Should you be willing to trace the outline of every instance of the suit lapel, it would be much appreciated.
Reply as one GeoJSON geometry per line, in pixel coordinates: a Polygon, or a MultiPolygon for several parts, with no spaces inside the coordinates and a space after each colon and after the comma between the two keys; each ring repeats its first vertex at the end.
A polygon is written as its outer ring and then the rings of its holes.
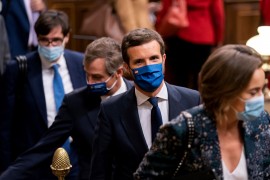
{"type": "Polygon", "coordinates": [[[201,122],[195,122],[198,123],[202,128],[201,133],[204,134],[204,135],[201,140],[202,141],[200,144],[200,150],[202,154],[202,160],[203,158],[205,163],[206,161],[208,167],[213,170],[216,174],[216,175],[221,174],[219,175],[223,174],[222,169],[221,158],[221,154],[220,150],[218,137],[215,125],[215,122],[214,124],[212,119],[207,118],[203,120],[201,118],[201,122]],[[201,124],[204,124],[204,126],[201,126],[201,124]]]}
{"type": "Polygon", "coordinates": [[[126,85],[127,89],[128,90],[132,88],[133,87],[133,83],[135,82],[131,81],[130,81],[124,78],[123,79],[126,85]]]}
{"type": "Polygon", "coordinates": [[[181,110],[183,110],[183,106],[181,104],[181,95],[177,92],[175,88],[167,83],[164,84],[167,86],[168,95],[169,111],[169,121],[176,117],[176,116],[180,114],[181,110]]]}
{"type": "Polygon", "coordinates": [[[128,91],[123,100],[123,106],[122,104],[123,110],[122,112],[123,114],[121,121],[122,122],[130,141],[133,145],[135,149],[139,156],[141,156],[145,154],[146,151],[147,153],[148,148],[143,134],[140,122],[138,113],[137,102],[135,94],[135,88],[133,87],[132,89],[128,91]]]}
{"type": "Polygon", "coordinates": [[[86,107],[87,114],[89,122],[92,128],[95,129],[96,123],[97,123],[98,115],[98,114],[100,110],[101,99],[100,97],[95,95],[93,96],[89,93],[87,87],[86,87],[84,91],[84,93],[83,97],[88,97],[84,99],[84,103],[85,103],[84,107],[86,107]]]}
{"type": "Polygon", "coordinates": [[[93,128],[91,129],[95,129],[95,128],[97,121],[97,119],[100,108],[100,106],[99,106],[95,107],[96,108],[90,110],[87,114],[88,120],[90,124],[90,126],[93,128]]]}
{"type": "Polygon", "coordinates": [[[33,56],[29,57],[28,69],[28,73],[27,78],[29,82],[30,89],[36,102],[36,104],[41,114],[43,119],[47,126],[47,118],[46,105],[44,92],[42,76],[41,61],[38,55],[38,53],[35,53],[33,56]]]}
{"type": "Polygon", "coordinates": [[[247,165],[248,175],[251,179],[257,176],[258,176],[257,172],[263,172],[262,165],[263,164],[259,164],[264,161],[263,156],[263,150],[260,144],[260,141],[258,140],[260,128],[260,124],[259,120],[258,122],[253,121],[255,122],[249,122],[243,123],[243,127],[242,132],[244,136],[244,140],[245,144],[244,145],[245,149],[245,153],[246,161],[247,165]],[[253,132],[252,134],[249,132],[253,132]],[[252,127],[252,131],[251,129],[252,127]]]}
{"type": "Polygon", "coordinates": [[[86,79],[83,78],[83,73],[82,75],[83,69],[83,65],[76,62],[76,60],[72,59],[69,52],[67,51],[65,51],[64,55],[66,62],[69,73],[73,87],[73,89],[76,89],[83,86],[84,85],[86,85],[86,79]]]}
{"type": "Polygon", "coordinates": [[[19,11],[23,14],[25,15],[21,16],[20,15],[20,20],[24,20],[22,21],[26,22],[28,23],[23,23],[24,27],[25,26],[24,30],[25,29],[29,31],[30,27],[30,25],[27,12],[25,5],[23,0],[21,0],[12,2],[13,3],[12,6],[17,7],[13,10],[15,11],[19,11]],[[15,3],[17,2],[18,4],[16,5],[15,3]]]}

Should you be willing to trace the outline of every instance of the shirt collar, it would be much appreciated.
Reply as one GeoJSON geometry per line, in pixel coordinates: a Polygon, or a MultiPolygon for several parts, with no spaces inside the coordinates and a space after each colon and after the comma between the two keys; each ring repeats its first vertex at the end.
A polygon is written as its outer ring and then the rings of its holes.
{"type": "MultiPolygon", "coordinates": [[[[135,88],[135,93],[137,101],[137,105],[139,106],[141,105],[149,99],[150,98],[139,91],[135,88]]],[[[168,94],[166,84],[164,83],[161,89],[157,95],[155,96],[158,97],[160,99],[164,100],[168,100],[168,94]]]]}

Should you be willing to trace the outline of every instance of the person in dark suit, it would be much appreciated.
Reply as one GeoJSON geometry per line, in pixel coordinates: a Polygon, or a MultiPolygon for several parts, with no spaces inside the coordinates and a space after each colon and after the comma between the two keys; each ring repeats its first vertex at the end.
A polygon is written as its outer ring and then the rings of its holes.
{"type": "Polygon", "coordinates": [[[5,169],[14,160],[23,152],[34,145],[42,136],[46,132],[53,122],[58,109],[55,100],[59,99],[53,89],[53,81],[55,73],[51,66],[57,65],[63,85],[63,95],[81,87],[86,85],[85,73],[83,69],[83,54],[75,51],[65,50],[65,44],[68,43],[70,28],[68,22],[68,16],[62,11],[49,10],[41,14],[35,25],[35,29],[39,43],[38,50],[26,55],[27,61],[27,72],[25,77],[20,73],[16,59],[7,64],[3,79],[4,83],[1,101],[5,108],[0,110],[1,119],[0,124],[1,129],[0,136],[0,163],[1,171],[5,169]]]}
{"type": "Polygon", "coordinates": [[[84,61],[84,65],[86,73],[87,81],[89,85],[75,90],[64,97],[63,103],[53,124],[37,144],[19,157],[2,175],[0,179],[31,179],[35,173],[35,168],[39,167],[41,164],[48,169],[51,162],[54,151],[63,144],[69,135],[73,138],[73,143],[79,158],[79,175],[78,179],[83,180],[89,178],[91,154],[94,131],[101,101],[125,91],[133,86],[130,82],[122,78],[123,72],[123,60],[121,55],[120,44],[110,38],[101,38],[92,42],[86,49],[84,61]],[[101,89],[93,88],[97,85],[103,84],[107,79],[106,89],[102,88],[101,89]]]}
{"type": "Polygon", "coordinates": [[[180,111],[187,109],[200,104],[200,97],[197,91],[181,87],[174,86],[164,82],[164,65],[166,57],[164,43],[160,35],[155,31],[145,28],[140,28],[129,32],[124,38],[122,42],[122,54],[126,67],[132,73],[134,80],[134,87],[123,94],[113,97],[101,104],[99,116],[93,144],[93,151],[91,163],[91,168],[90,179],[97,180],[106,179],[129,180],[133,179],[132,175],[135,171],[143,157],[151,145],[153,139],[152,134],[155,136],[154,130],[151,130],[151,113],[152,105],[147,101],[151,97],[157,97],[159,106],[161,111],[162,121],[161,123],[165,123],[178,115],[180,111]]]}
{"type": "Polygon", "coordinates": [[[36,39],[36,35],[34,29],[34,25],[41,12],[46,11],[46,5],[44,0],[1,0],[3,4],[3,9],[1,13],[4,17],[7,30],[10,47],[10,52],[12,58],[19,55],[23,55],[36,49],[38,44],[36,39]]]}
{"type": "MultiPolygon", "coordinates": [[[[198,74],[201,68],[213,49],[223,44],[225,20],[224,5],[224,0],[185,0],[187,7],[187,18],[190,26],[178,29],[177,33],[164,39],[167,46],[166,51],[167,56],[165,78],[167,82],[178,85],[187,87],[198,90],[198,74]]],[[[162,9],[157,14],[156,28],[158,31],[163,20],[173,4],[179,2],[179,0],[160,0],[162,9]]]]}

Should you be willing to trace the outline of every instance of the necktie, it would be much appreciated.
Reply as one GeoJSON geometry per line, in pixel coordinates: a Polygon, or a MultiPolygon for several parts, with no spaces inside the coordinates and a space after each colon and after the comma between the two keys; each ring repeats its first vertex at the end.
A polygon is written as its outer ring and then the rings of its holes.
{"type": "Polygon", "coordinates": [[[162,118],[160,110],[158,106],[158,98],[156,97],[152,97],[147,100],[153,105],[151,112],[151,127],[152,139],[152,143],[155,138],[160,126],[162,125],[162,118]]]}
{"type": "MultiPolygon", "coordinates": [[[[59,66],[60,65],[56,64],[52,66],[52,67],[54,71],[53,86],[55,102],[56,108],[57,113],[60,107],[65,93],[64,94],[64,89],[61,76],[60,75],[58,70],[59,66]]],[[[68,138],[67,140],[62,147],[69,153],[70,151],[70,142],[68,138]]]]}
{"type": "MultiPolygon", "coordinates": [[[[56,64],[52,66],[52,67],[54,71],[53,85],[54,95],[56,107],[56,111],[58,112],[60,106],[61,106],[64,95],[65,95],[64,88],[61,76],[60,75],[58,70],[59,66],[60,65],[56,64]]],[[[77,154],[73,147],[72,149],[70,138],[67,138],[67,139],[63,145],[62,146],[67,152],[69,155],[70,160],[72,164],[73,164],[75,169],[72,171],[74,171],[73,174],[75,173],[76,174],[78,170],[79,169],[75,168],[78,161],[77,154]]]]}
{"type": "Polygon", "coordinates": [[[56,107],[56,111],[58,111],[58,110],[61,105],[64,95],[65,94],[63,85],[61,76],[60,75],[58,69],[58,65],[56,64],[52,66],[52,67],[54,71],[53,86],[55,102],[56,107]]]}

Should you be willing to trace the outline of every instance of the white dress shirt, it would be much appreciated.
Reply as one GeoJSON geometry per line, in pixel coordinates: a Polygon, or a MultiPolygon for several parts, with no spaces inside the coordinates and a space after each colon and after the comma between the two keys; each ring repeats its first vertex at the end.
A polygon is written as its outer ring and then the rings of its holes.
{"type": "MultiPolygon", "coordinates": [[[[138,112],[142,129],[148,148],[150,148],[152,144],[151,129],[151,112],[152,106],[150,102],[148,101],[149,97],[145,95],[140,92],[135,88],[135,93],[137,101],[138,112]]],[[[168,95],[167,88],[165,84],[166,83],[164,83],[162,88],[158,94],[155,96],[158,97],[158,105],[160,109],[162,117],[162,124],[164,124],[168,122],[169,118],[169,114],[168,95]]]]}
{"type": "Polygon", "coordinates": [[[50,127],[53,122],[56,115],[57,114],[55,102],[53,87],[53,84],[54,70],[51,68],[53,64],[58,64],[59,66],[58,70],[60,75],[62,79],[63,84],[65,93],[66,94],[72,91],[73,91],[73,86],[70,77],[69,70],[68,72],[66,61],[63,55],[61,55],[60,59],[55,63],[52,64],[46,60],[41,57],[42,67],[42,75],[43,85],[45,97],[47,113],[47,117],[48,127],[50,127]]]}
{"type": "Polygon", "coordinates": [[[24,0],[24,4],[25,6],[26,12],[29,22],[30,28],[29,30],[28,45],[29,46],[33,45],[36,46],[38,45],[38,43],[36,35],[34,28],[34,25],[38,18],[40,14],[39,12],[33,12],[30,6],[31,0],[24,0]]]}

